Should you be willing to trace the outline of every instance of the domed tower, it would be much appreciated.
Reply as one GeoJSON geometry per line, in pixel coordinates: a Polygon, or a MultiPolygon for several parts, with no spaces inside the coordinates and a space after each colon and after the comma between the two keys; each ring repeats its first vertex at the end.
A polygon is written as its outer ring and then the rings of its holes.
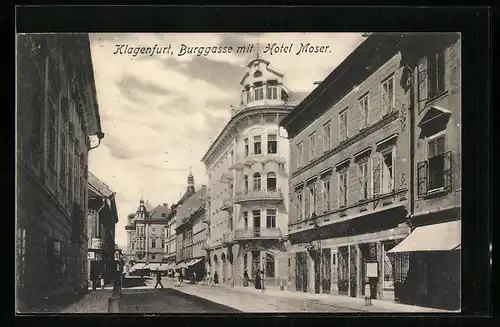
{"type": "Polygon", "coordinates": [[[297,102],[291,96],[291,92],[284,84],[284,75],[272,67],[268,61],[257,57],[248,63],[246,72],[240,81],[241,90],[239,107],[232,107],[232,117],[209,148],[202,160],[206,167],[208,177],[207,216],[204,221],[210,227],[205,248],[209,257],[207,269],[213,274],[216,270],[224,281],[243,279],[244,269],[251,277],[259,266],[266,266],[266,280],[276,284],[279,276],[287,273],[280,270],[287,266],[287,257],[284,238],[288,230],[288,208],[289,202],[288,181],[289,171],[287,159],[289,155],[289,144],[286,131],[279,128],[279,122],[292,111],[297,102]]]}
{"type": "Polygon", "coordinates": [[[187,178],[187,186],[186,190],[184,194],[178,202],[180,204],[182,204],[184,201],[195,193],[194,177],[191,171],[191,167],[187,178]]]}

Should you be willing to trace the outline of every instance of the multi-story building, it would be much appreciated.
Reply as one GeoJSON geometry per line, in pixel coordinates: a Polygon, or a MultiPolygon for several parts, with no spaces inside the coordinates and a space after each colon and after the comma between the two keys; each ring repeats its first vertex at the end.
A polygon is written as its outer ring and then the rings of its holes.
{"type": "Polygon", "coordinates": [[[408,202],[409,160],[409,132],[407,114],[409,103],[399,82],[402,72],[400,65],[401,56],[397,50],[401,35],[373,33],[327,76],[280,124],[287,129],[291,142],[291,160],[289,232],[292,289],[303,292],[340,294],[354,297],[363,296],[366,278],[372,287],[372,297],[388,299],[394,298],[394,288],[406,263],[399,257],[390,256],[386,253],[409,234],[409,228],[406,223],[406,207],[408,202]]]}
{"type": "MultiPolygon", "coordinates": [[[[170,212],[167,204],[161,204],[149,211],[146,207],[144,202],[141,198],[140,204],[136,211],[135,215],[131,214],[128,215],[128,223],[126,227],[127,235],[128,252],[133,252],[135,256],[132,261],[139,262],[148,264],[153,263],[162,263],[165,244],[165,227],[167,223],[167,217],[170,212]]],[[[153,265],[148,268],[155,269],[160,265],[153,265]]]]}
{"type": "Polygon", "coordinates": [[[195,193],[194,178],[190,170],[187,179],[187,186],[186,190],[181,198],[176,203],[171,206],[171,210],[167,218],[167,222],[165,232],[165,236],[166,242],[164,252],[163,262],[168,263],[169,273],[172,274],[176,265],[177,245],[176,233],[177,223],[177,216],[178,212],[185,201],[191,197],[195,193]]]}
{"type": "Polygon", "coordinates": [[[195,272],[197,280],[202,280],[205,270],[205,252],[204,247],[206,243],[206,227],[204,221],[206,210],[206,186],[202,185],[200,189],[183,203],[179,208],[176,217],[177,222],[176,235],[176,255],[177,267],[181,268],[183,276],[190,279],[195,272]]]}
{"type": "Polygon", "coordinates": [[[99,274],[103,275],[105,283],[111,282],[115,276],[116,272],[115,249],[115,227],[118,222],[118,216],[115,198],[115,194],[109,187],[89,171],[88,182],[88,211],[87,220],[88,251],[87,270],[89,283],[97,278],[99,274]]]}
{"type": "Polygon", "coordinates": [[[87,291],[87,230],[86,226],[88,153],[92,148],[90,136],[98,136],[99,140],[103,138],[97,102],[88,34],[17,34],[17,175],[17,200],[16,293],[18,311],[33,310],[61,296],[66,296],[76,291],[87,291]]]}
{"type": "Polygon", "coordinates": [[[207,242],[206,249],[208,253],[207,269],[212,275],[217,271],[221,282],[229,282],[232,278],[237,283],[242,283],[244,271],[253,279],[258,270],[264,270],[266,287],[276,286],[281,280],[285,282],[288,276],[288,264],[284,239],[287,233],[288,213],[288,164],[289,148],[286,131],[279,129],[278,122],[293,109],[294,103],[290,92],[283,83],[283,74],[271,68],[268,61],[257,58],[249,62],[247,66],[248,70],[241,80],[241,101],[239,107],[233,108],[232,117],[205,154],[202,160],[206,167],[208,178],[207,199],[207,242]]]}
{"type": "Polygon", "coordinates": [[[409,257],[409,265],[405,280],[397,293],[400,301],[412,304],[453,309],[460,309],[461,290],[461,151],[461,41],[459,33],[430,33],[424,34],[407,35],[401,45],[405,75],[401,83],[407,87],[407,92],[410,99],[410,121],[408,125],[411,130],[410,153],[414,154],[410,161],[412,166],[411,185],[412,192],[409,208],[409,221],[412,228],[411,234],[392,251],[396,255],[409,257]]]}

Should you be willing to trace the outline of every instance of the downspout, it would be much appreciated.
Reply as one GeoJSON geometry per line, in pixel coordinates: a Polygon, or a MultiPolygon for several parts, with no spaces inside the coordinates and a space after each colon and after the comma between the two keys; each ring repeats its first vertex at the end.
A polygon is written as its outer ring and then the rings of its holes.
{"type": "Polygon", "coordinates": [[[409,200],[409,213],[407,223],[410,228],[410,232],[413,231],[413,224],[412,220],[414,216],[415,196],[415,153],[415,103],[415,70],[416,68],[413,62],[410,67],[410,102],[408,110],[409,110],[409,117],[410,123],[409,134],[410,164],[410,169],[409,173],[410,177],[409,200]]]}

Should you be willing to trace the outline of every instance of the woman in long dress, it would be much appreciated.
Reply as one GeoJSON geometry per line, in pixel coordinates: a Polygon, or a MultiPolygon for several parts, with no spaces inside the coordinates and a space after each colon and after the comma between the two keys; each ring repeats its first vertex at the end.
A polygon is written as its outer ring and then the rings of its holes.
{"type": "Polygon", "coordinates": [[[243,278],[244,276],[243,285],[244,287],[248,287],[249,281],[249,277],[248,272],[246,269],[244,272],[243,278]]]}
{"type": "Polygon", "coordinates": [[[257,289],[261,289],[261,277],[260,270],[257,270],[255,273],[255,288],[257,289]]]}

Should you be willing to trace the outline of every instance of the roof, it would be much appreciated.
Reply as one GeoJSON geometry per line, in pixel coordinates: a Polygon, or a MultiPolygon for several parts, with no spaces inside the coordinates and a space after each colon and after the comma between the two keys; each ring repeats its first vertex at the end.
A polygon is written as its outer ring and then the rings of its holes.
{"type": "Polygon", "coordinates": [[[167,218],[170,213],[171,209],[167,207],[169,206],[161,205],[157,205],[150,213],[150,214],[149,218],[153,220],[163,220],[167,218]]]}
{"type": "Polygon", "coordinates": [[[182,222],[185,218],[189,218],[192,214],[199,210],[206,202],[205,194],[206,196],[206,187],[204,184],[197,192],[190,197],[177,209],[176,222],[178,226],[182,224],[182,222]]]}
{"type": "Polygon", "coordinates": [[[113,191],[109,188],[110,187],[96,177],[93,173],[89,172],[88,177],[88,184],[91,191],[97,195],[108,197],[110,197],[113,193],[113,191]]]}
{"type": "Polygon", "coordinates": [[[186,200],[194,194],[195,194],[195,192],[194,188],[190,187],[188,187],[182,197],[180,198],[178,202],[179,204],[183,204],[186,200]]]}
{"type": "Polygon", "coordinates": [[[361,83],[388,60],[398,52],[398,44],[402,38],[402,33],[373,33],[363,42],[342,62],[296,107],[280,122],[280,126],[286,127],[289,137],[294,137],[304,128],[328,110],[332,105],[340,100],[356,86],[361,83]]]}

